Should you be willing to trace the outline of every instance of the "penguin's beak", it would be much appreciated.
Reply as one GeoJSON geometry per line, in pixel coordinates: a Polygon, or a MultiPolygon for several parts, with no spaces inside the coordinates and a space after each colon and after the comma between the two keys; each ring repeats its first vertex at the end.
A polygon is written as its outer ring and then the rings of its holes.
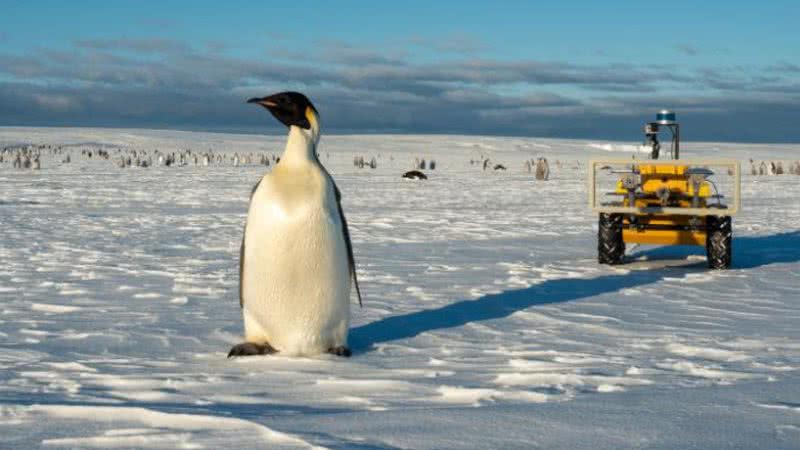
{"type": "Polygon", "coordinates": [[[269,109],[277,106],[277,103],[273,102],[270,97],[264,97],[262,98],[252,98],[248,100],[247,99],[247,103],[254,103],[259,104],[269,109]]]}

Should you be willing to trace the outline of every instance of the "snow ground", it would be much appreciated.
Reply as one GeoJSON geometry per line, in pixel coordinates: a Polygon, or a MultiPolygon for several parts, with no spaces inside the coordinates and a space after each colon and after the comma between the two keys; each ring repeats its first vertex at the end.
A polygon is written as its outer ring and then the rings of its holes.
{"type": "Polygon", "coordinates": [[[319,153],[342,190],[364,296],[364,309],[354,306],[351,359],[264,357],[226,360],[225,355],[243,331],[237,297],[238,252],[250,189],[267,167],[226,165],[118,169],[112,161],[81,158],[79,149],[103,145],[168,150],[280,153],[283,137],[135,130],[0,128],[0,146],[18,143],[73,144],[73,164],[59,165],[57,157],[46,157],[39,172],[15,170],[6,160],[0,171],[0,448],[354,448],[358,449],[441,448],[747,448],[800,449],[800,176],[749,177],[747,159],[797,160],[800,146],[686,143],[684,157],[733,157],[743,161],[743,212],[734,219],[734,269],[708,272],[701,248],[639,248],[629,265],[614,268],[596,265],[595,218],[587,208],[584,160],[636,147],[630,144],[563,140],[450,136],[323,136],[319,153]],[[416,156],[437,161],[426,183],[399,179],[416,156]],[[522,170],[524,159],[548,156],[553,179],[539,183],[522,170]],[[468,163],[482,155],[509,167],[507,172],[484,172],[468,163]],[[354,155],[378,158],[378,170],[358,170],[351,165],[354,155]]]}

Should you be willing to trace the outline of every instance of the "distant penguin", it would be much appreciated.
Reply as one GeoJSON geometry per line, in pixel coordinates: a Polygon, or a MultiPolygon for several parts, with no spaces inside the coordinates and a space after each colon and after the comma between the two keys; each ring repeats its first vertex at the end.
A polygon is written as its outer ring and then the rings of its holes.
{"type": "Polygon", "coordinates": [[[40,160],[39,156],[35,156],[37,157],[34,157],[32,165],[33,170],[40,170],[41,168],[40,160]]]}
{"type": "Polygon", "coordinates": [[[369,167],[372,169],[376,169],[377,167],[377,160],[374,158],[376,157],[372,157],[370,161],[369,167]]]}
{"type": "Polygon", "coordinates": [[[760,165],[759,166],[759,175],[762,176],[766,175],[767,171],[767,166],[765,161],[762,161],[760,165]]]}
{"type": "Polygon", "coordinates": [[[333,179],[316,157],[316,148],[320,137],[319,114],[305,95],[295,92],[284,92],[261,98],[254,98],[247,101],[265,107],[277,119],[289,128],[287,143],[279,165],[262,177],[252,192],[240,255],[240,303],[243,313],[246,342],[233,346],[228,356],[243,356],[278,352],[289,355],[314,355],[326,352],[341,356],[350,356],[347,340],[349,328],[351,284],[355,287],[360,304],[361,299],[350,237],[341,202],[341,195],[333,179]]]}
{"type": "Polygon", "coordinates": [[[436,162],[435,160],[431,160],[429,163],[429,169],[431,170],[435,170],[436,168],[436,162]]]}
{"type": "Polygon", "coordinates": [[[406,179],[421,180],[427,180],[428,178],[425,174],[420,171],[416,170],[412,170],[412,171],[405,172],[401,177],[406,179]]]}
{"type": "Polygon", "coordinates": [[[784,174],[784,171],[783,166],[781,161],[777,162],[775,169],[775,173],[776,175],[780,175],[784,174]]]}
{"type": "Polygon", "coordinates": [[[421,170],[425,170],[426,168],[426,163],[425,159],[421,159],[420,163],[418,168],[421,170]]]}
{"type": "Polygon", "coordinates": [[[501,164],[496,164],[493,168],[493,170],[497,171],[500,170],[504,171],[507,170],[505,166],[501,164]]]}
{"type": "Polygon", "coordinates": [[[549,165],[546,158],[539,158],[537,161],[535,171],[535,180],[546,181],[549,179],[550,172],[549,165]]]}

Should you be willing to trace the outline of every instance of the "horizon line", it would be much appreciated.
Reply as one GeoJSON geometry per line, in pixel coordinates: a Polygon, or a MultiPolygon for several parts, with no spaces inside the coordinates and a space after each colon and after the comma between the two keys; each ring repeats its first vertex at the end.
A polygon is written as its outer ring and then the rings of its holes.
{"type": "MultiPolygon", "coordinates": [[[[638,142],[638,140],[630,140],[595,137],[536,136],[517,134],[491,134],[451,133],[445,132],[439,133],[433,132],[415,133],[403,131],[394,132],[380,131],[349,132],[333,131],[324,133],[328,136],[464,136],[498,138],[515,138],[584,141],[627,142],[638,142]]],[[[116,130],[165,131],[177,132],[240,135],[260,135],[280,137],[285,134],[277,132],[273,133],[244,130],[220,130],[196,128],[165,128],[118,126],[79,126],[57,125],[0,125],[0,131],[13,128],[20,129],[28,128],[33,129],[93,129],[116,130]]],[[[682,143],[711,143],[769,145],[800,145],[800,141],[731,141],[721,140],[717,141],[703,140],[683,140],[682,143]]]]}

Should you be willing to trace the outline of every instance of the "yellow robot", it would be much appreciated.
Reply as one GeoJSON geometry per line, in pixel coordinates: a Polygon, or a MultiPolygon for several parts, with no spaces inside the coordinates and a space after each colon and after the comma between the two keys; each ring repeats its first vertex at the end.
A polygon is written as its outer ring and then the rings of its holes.
{"type": "Polygon", "coordinates": [[[590,205],[599,216],[598,243],[598,261],[602,264],[620,264],[624,262],[626,243],[665,245],[694,245],[705,246],[709,268],[724,269],[730,267],[732,256],[732,216],[738,212],[740,205],[740,167],[737,160],[679,160],[680,131],[674,112],[663,110],[657,114],[656,121],[645,124],[645,142],[642,147],[648,150],[650,160],[607,160],[590,162],[590,205]],[[668,154],[671,160],[658,160],[662,149],[657,135],[664,131],[671,132],[671,142],[668,154]],[[613,190],[605,192],[603,197],[598,195],[603,174],[613,174],[613,190]],[[733,195],[730,202],[719,190],[719,184],[723,184],[733,195]],[[716,174],[727,176],[725,183],[715,182],[716,174]]]}

